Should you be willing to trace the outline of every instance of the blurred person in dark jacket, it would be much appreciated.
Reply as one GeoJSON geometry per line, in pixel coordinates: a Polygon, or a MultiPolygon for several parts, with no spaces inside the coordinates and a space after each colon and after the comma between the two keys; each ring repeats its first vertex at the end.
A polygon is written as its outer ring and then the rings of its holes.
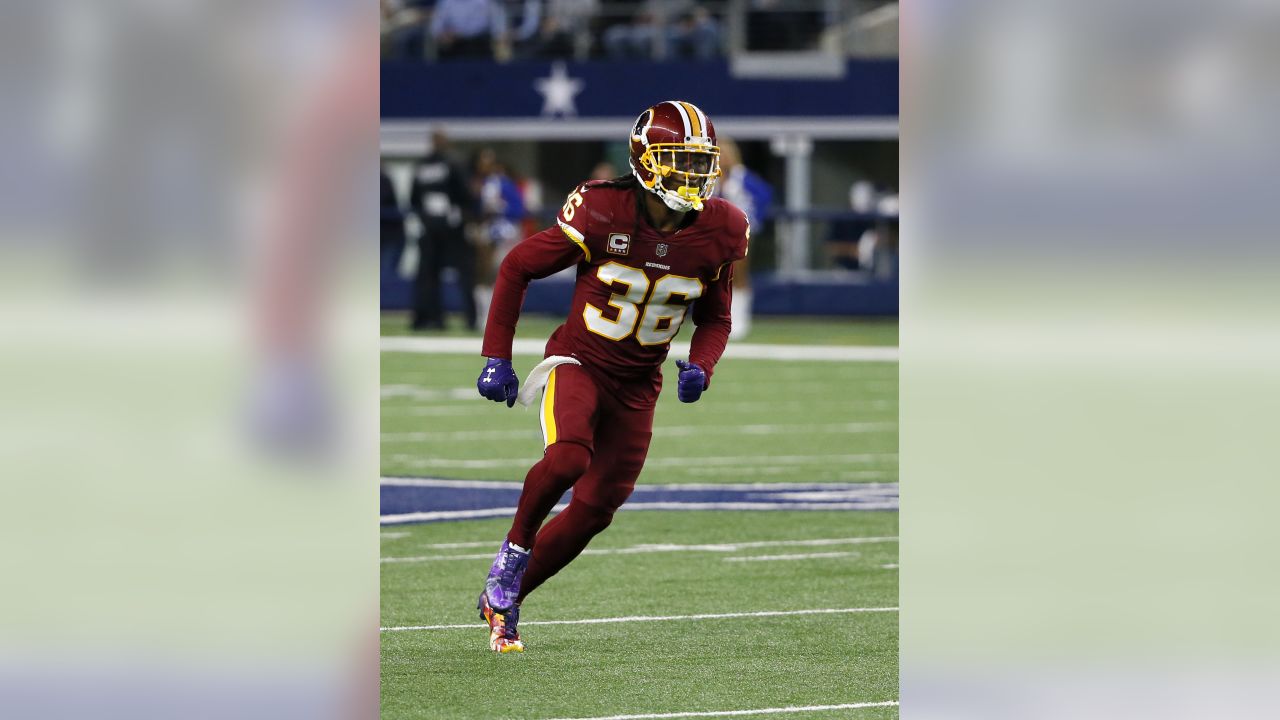
{"type": "Polygon", "coordinates": [[[593,34],[591,25],[598,15],[600,8],[599,0],[548,0],[544,17],[534,45],[534,55],[543,58],[560,58],[585,57],[590,49],[593,34]]]}
{"type": "Polygon", "coordinates": [[[383,57],[399,59],[423,59],[427,54],[430,41],[429,27],[434,0],[380,0],[382,51],[383,57]]]}
{"type": "Polygon", "coordinates": [[[446,266],[456,269],[466,327],[477,328],[477,314],[473,291],[475,283],[475,252],[467,242],[463,228],[464,215],[473,212],[474,200],[462,170],[446,152],[448,142],[444,132],[437,130],[431,134],[429,151],[415,166],[410,202],[412,209],[421,217],[422,229],[412,322],[413,329],[444,329],[442,286],[442,271],[446,266]]]}
{"type": "Polygon", "coordinates": [[[833,263],[836,267],[847,270],[867,269],[866,263],[868,259],[859,249],[876,245],[877,235],[877,222],[876,211],[878,199],[874,184],[868,180],[857,180],[850,187],[850,206],[855,216],[832,223],[827,242],[827,249],[833,263]]]}
{"type": "Polygon", "coordinates": [[[380,167],[380,201],[381,219],[380,238],[381,275],[384,281],[395,277],[406,243],[404,216],[397,193],[391,180],[384,167],[380,167]]]}

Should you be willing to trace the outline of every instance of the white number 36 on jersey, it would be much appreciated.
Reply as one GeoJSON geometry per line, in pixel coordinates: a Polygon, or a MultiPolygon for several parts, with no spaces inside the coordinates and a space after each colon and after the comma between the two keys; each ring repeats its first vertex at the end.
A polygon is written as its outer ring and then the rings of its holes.
{"type": "Polygon", "coordinates": [[[613,293],[607,304],[617,311],[616,321],[606,318],[602,309],[587,302],[583,312],[584,321],[589,331],[615,341],[624,340],[634,332],[638,343],[642,345],[656,345],[669,342],[677,333],[686,315],[689,302],[701,296],[705,287],[700,279],[668,274],[651,283],[643,271],[613,261],[598,267],[597,276],[605,285],[612,287],[616,283],[627,286],[625,293],[613,293]],[[672,304],[674,296],[682,296],[686,303],[672,304]]]}

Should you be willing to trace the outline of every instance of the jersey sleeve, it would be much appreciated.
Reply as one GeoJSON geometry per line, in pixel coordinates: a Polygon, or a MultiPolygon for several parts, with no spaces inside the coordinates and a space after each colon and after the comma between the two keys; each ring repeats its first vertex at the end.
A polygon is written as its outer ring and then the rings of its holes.
{"type": "Polygon", "coordinates": [[[728,220],[726,224],[726,253],[728,257],[727,262],[735,262],[746,257],[748,253],[748,247],[750,235],[750,223],[746,214],[735,207],[730,207],[728,220]]]}
{"type": "Polygon", "coordinates": [[[530,237],[515,246],[502,261],[494,287],[484,334],[482,353],[485,357],[509,359],[516,326],[529,283],[533,280],[546,277],[578,263],[582,258],[582,254],[576,245],[566,241],[561,229],[552,226],[530,237]]]}
{"type": "Polygon", "coordinates": [[[577,246],[588,264],[606,254],[606,230],[617,211],[619,194],[602,181],[588,181],[577,186],[568,196],[557,217],[557,224],[567,240],[577,246]]]}
{"type": "Polygon", "coordinates": [[[693,320],[696,327],[691,339],[689,360],[703,369],[708,379],[708,387],[716,365],[726,347],[731,327],[732,282],[733,272],[732,264],[726,263],[720,274],[709,283],[702,296],[695,301],[693,309],[693,320]]]}
{"type": "Polygon", "coordinates": [[[593,251],[592,245],[597,244],[592,241],[591,205],[588,204],[589,186],[585,184],[578,186],[569,194],[556,219],[557,226],[565,239],[577,247],[587,262],[591,262],[597,253],[593,251]]]}
{"type": "Polygon", "coordinates": [[[721,260],[713,282],[720,280],[728,267],[747,256],[750,234],[750,225],[746,214],[735,206],[726,203],[727,213],[721,247],[721,260]]]}
{"type": "Polygon", "coordinates": [[[701,297],[694,303],[693,318],[696,328],[692,337],[689,358],[706,372],[709,384],[715,366],[725,349],[731,328],[731,318],[733,263],[746,257],[750,231],[748,219],[743,211],[725,202],[725,231],[722,237],[720,266],[701,297]]]}

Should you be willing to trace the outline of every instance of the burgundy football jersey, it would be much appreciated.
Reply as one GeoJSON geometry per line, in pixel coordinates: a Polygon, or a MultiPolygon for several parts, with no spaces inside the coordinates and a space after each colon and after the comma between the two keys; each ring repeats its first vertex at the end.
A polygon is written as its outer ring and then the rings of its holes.
{"type": "Polygon", "coordinates": [[[548,340],[547,354],[571,355],[588,367],[618,379],[657,377],[657,369],[666,357],[670,343],[690,314],[696,326],[689,357],[711,375],[727,341],[731,298],[731,263],[746,256],[749,227],[744,213],[725,200],[710,198],[687,226],[671,232],[659,232],[642,217],[635,186],[617,186],[609,181],[592,181],[579,186],[568,196],[555,225],[521,242],[504,260],[495,289],[482,353],[489,357],[510,357],[510,344],[528,280],[547,276],[577,263],[577,277],[570,315],[548,340]]]}

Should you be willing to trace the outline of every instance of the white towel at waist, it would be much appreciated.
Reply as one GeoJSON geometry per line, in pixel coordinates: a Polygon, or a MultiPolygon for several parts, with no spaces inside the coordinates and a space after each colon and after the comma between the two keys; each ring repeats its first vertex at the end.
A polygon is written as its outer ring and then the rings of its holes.
{"type": "Polygon", "coordinates": [[[525,407],[531,406],[535,400],[539,392],[546,384],[552,369],[559,365],[568,363],[578,365],[582,365],[576,358],[554,355],[546,358],[530,371],[518,395],[518,402],[525,407]]]}

